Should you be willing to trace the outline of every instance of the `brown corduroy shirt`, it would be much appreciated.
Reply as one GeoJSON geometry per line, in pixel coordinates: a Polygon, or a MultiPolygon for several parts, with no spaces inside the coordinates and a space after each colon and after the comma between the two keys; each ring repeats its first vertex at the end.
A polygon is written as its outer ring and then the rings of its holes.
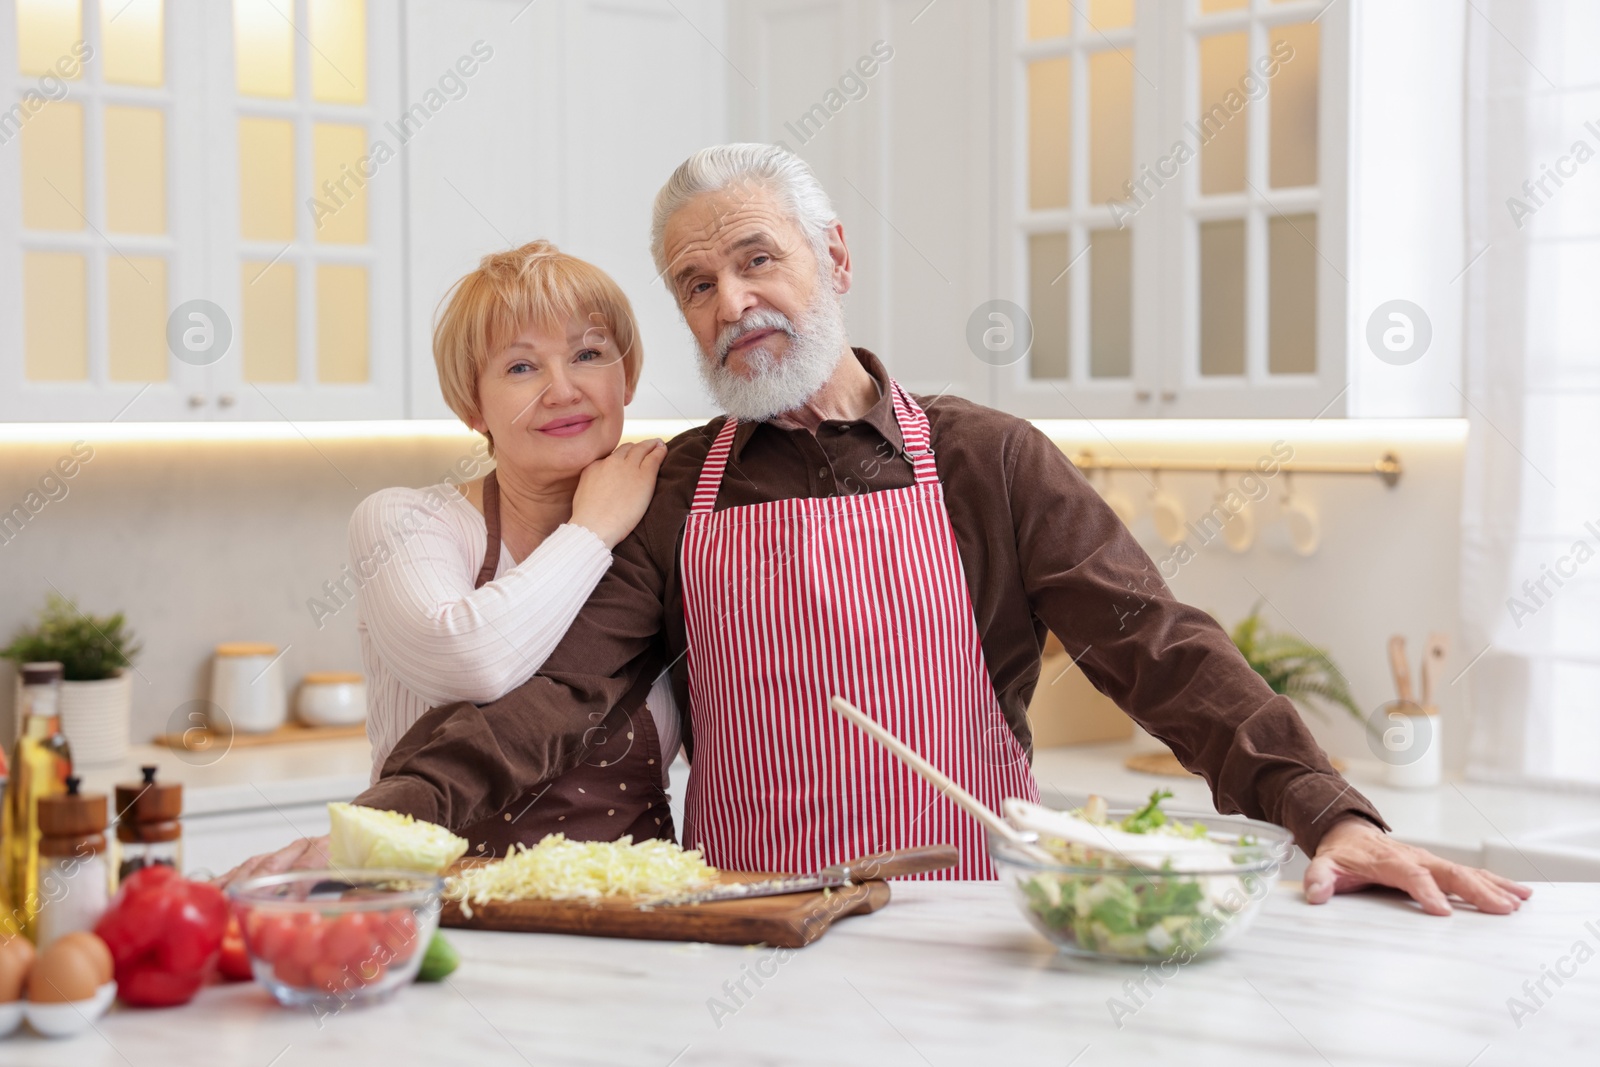
{"type": "MultiPolygon", "coordinates": [[[[1175,600],[1146,553],[1062,452],[1026,421],[957,397],[918,398],[931,422],[933,445],[987,663],[1000,705],[1024,750],[1033,751],[1026,711],[1037,682],[1046,630],[1054,632],[1089,680],[1210,784],[1218,809],[1286,825],[1309,854],[1332,824],[1353,813],[1384,826],[1374,807],[1335,772],[1289,700],[1272,692],[1208,614],[1175,600]]],[[[703,462],[723,421],[720,417],[671,441],[651,505],[635,531],[616,548],[610,569],[539,674],[499,700],[480,707],[462,702],[433,709],[417,721],[392,752],[378,781],[356,800],[456,828],[494,815],[583,760],[586,734],[618,706],[637,711],[653,678],[668,668],[684,719],[684,739],[692,761],[685,622],[679,573],[681,536],[703,462]]],[[[815,433],[763,423],[740,426],[716,505],[718,510],[780,499],[874,492],[912,485],[913,474],[886,390],[887,373],[872,352],[854,352],[880,386],[879,402],[859,421],[825,421],[815,433]]]]}

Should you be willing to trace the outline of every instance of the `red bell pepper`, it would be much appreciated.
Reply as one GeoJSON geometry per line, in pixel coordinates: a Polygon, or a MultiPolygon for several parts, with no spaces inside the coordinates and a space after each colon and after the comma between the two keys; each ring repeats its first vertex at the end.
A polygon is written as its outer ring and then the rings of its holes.
{"type": "Polygon", "coordinates": [[[140,869],[127,879],[94,930],[111,949],[119,998],[128,1005],[157,1007],[183,1004],[192,999],[216,964],[229,918],[229,908],[220,890],[210,884],[186,880],[167,865],[154,865],[140,869]]]}

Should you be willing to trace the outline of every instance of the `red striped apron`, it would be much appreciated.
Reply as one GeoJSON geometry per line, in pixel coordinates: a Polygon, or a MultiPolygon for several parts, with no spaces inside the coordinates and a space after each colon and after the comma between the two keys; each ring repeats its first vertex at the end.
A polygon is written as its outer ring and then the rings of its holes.
{"type": "Polygon", "coordinates": [[[714,866],[734,870],[803,872],[880,850],[949,842],[962,851],[960,867],[921,878],[994,878],[980,825],[828,706],[829,696],[841,694],[996,811],[1008,795],[1038,801],[1037,784],[994,693],[932,450],[929,423],[922,409],[891,380],[893,406],[915,474],[915,484],[902,489],[824,498],[796,498],[713,511],[737,425],[727,419],[703,466],[683,539],[682,581],[687,627],[693,758],[685,812],[685,836],[714,866]]]}

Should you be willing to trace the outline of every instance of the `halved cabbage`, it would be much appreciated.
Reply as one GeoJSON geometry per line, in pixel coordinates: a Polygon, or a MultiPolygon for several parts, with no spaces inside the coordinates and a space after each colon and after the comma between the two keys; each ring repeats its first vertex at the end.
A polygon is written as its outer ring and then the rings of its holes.
{"type": "Polygon", "coordinates": [[[469,842],[443,827],[394,812],[343,803],[330,803],[328,807],[331,821],[329,856],[331,864],[338,869],[364,869],[387,868],[442,873],[466,852],[469,842]]]}

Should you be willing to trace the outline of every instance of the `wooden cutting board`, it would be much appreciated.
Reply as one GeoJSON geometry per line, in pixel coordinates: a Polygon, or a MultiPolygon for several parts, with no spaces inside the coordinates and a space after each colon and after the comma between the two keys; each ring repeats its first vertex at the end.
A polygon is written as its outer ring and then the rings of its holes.
{"type": "Polygon", "coordinates": [[[366,727],[364,723],[339,726],[308,726],[295,722],[289,722],[270,732],[254,734],[238,731],[231,733],[214,733],[208,728],[194,728],[178,733],[158,735],[154,740],[154,744],[177,750],[208,754],[213,748],[227,751],[231,746],[240,748],[311,741],[366,737],[366,727]]]}
{"type": "MultiPolygon", "coordinates": [[[[892,892],[885,881],[870,881],[826,891],[641,909],[629,897],[594,902],[528,900],[473,905],[471,919],[463,914],[458,902],[445,901],[439,924],[456,928],[749,945],[800,948],[821,937],[834,922],[845,917],[876,912],[888,903],[892,892]]],[[[722,881],[751,881],[780,876],[743,872],[720,872],[722,881]]]]}

